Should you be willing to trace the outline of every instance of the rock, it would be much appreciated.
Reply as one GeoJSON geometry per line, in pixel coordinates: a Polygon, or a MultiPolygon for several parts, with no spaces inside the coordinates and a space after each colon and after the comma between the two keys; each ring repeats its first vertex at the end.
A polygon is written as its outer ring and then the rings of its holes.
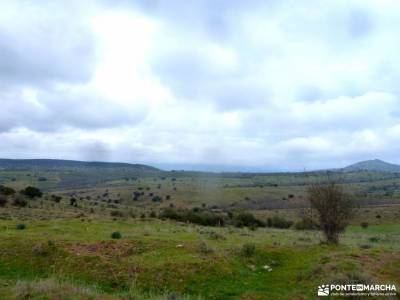
{"type": "Polygon", "coordinates": [[[273,270],[272,269],[269,265],[264,265],[262,268],[267,271],[269,272],[273,270]]]}

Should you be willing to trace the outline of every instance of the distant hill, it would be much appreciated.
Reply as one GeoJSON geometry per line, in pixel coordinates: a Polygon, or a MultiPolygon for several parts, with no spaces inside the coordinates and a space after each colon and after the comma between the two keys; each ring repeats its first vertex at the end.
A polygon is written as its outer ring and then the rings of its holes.
{"type": "Polygon", "coordinates": [[[142,171],[159,171],[159,169],[152,167],[147,165],[137,164],[106,162],[90,162],[69,160],[47,159],[0,159],[0,169],[7,170],[30,170],[28,169],[42,170],[72,169],[93,168],[108,168],[112,169],[116,168],[133,170],[142,171]]]}
{"type": "Polygon", "coordinates": [[[348,172],[351,171],[368,171],[389,172],[395,173],[399,172],[400,174],[400,165],[393,164],[377,159],[373,159],[375,160],[369,160],[356,163],[346,167],[341,170],[348,172]]]}

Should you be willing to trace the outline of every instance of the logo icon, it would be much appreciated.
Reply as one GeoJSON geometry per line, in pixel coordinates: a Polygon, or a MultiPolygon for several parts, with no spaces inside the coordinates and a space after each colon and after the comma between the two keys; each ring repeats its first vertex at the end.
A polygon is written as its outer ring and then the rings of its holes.
{"type": "Polygon", "coordinates": [[[329,285],[320,285],[319,287],[318,285],[318,290],[317,295],[320,296],[328,296],[330,292],[329,285]]]}

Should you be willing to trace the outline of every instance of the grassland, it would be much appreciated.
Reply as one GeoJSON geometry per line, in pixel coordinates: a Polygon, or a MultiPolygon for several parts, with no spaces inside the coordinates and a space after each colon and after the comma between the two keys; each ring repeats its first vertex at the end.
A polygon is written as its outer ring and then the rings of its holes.
{"type": "Polygon", "coordinates": [[[188,209],[200,209],[221,214],[233,211],[250,211],[262,220],[277,215],[296,222],[307,211],[306,190],[308,183],[325,178],[320,174],[207,174],[188,172],[151,172],[143,174],[111,171],[92,175],[99,170],[71,171],[46,171],[16,170],[0,172],[1,183],[19,189],[29,185],[40,186],[46,193],[41,199],[30,200],[27,207],[15,207],[9,203],[0,209],[0,299],[315,299],[318,285],[331,282],[344,283],[393,283],[400,287],[400,189],[400,178],[395,174],[357,172],[337,175],[348,192],[355,198],[359,206],[353,219],[342,236],[338,246],[325,245],[320,231],[270,228],[239,228],[229,225],[222,227],[203,226],[157,219],[157,215],[165,208],[188,209]],[[59,203],[52,201],[51,194],[63,197],[59,203]],[[119,232],[123,238],[111,239],[112,232],[119,232]],[[91,177],[81,184],[75,178],[91,177]],[[70,198],[77,199],[76,205],[71,205],[70,198]],[[143,194],[134,200],[134,192],[143,194]],[[365,229],[360,226],[361,222],[368,223],[365,229]],[[155,196],[159,196],[162,201],[153,201],[155,196]]]}
{"type": "Polygon", "coordinates": [[[1,250],[0,263],[2,290],[3,295],[13,295],[17,281],[35,281],[49,277],[81,287],[89,287],[101,295],[128,296],[132,288],[144,296],[147,292],[163,294],[168,292],[217,299],[241,298],[246,299],[276,299],[313,298],[317,285],[327,281],[338,280],[344,281],[355,280],[400,283],[400,224],[370,226],[365,229],[355,226],[349,227],[342,239],[342,245],[335,247],[321,244],[321,235],[317,232],[260,228],[254,232],[244,228],[212,228],[154,220],[103,220],[85,218],[70,220],[26,221],[27,229],[17,231],[16,226],[20,220],[3,220],[0,224],[1,250]],[[255,252],[245,255],[242,251],[245,244],[255,244],[255,252]],[[111,240],[112,231],[120,231],[123,239],[111,240]],[[264,270],[265,265],[271,266],[272,271],[264,270]]]}

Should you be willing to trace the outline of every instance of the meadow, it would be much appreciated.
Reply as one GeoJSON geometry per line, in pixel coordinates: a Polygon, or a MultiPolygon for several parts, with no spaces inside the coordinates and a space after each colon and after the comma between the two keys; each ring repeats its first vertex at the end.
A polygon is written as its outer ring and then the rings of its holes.
{"type": "Polygon", "coordinates": [[[326,180],[326,173],[289,173],[273,174],[173,172],[134,172],[125,170],[109,171],[87,170],[48,170],[44,171],[18,170],[0,172],[1,184],[19,190],[29,185],[37,186],[44,191],[43,197],[30,200],[24,208],[8,203],[0,209],[0,299],[315,299],[318,285],[326,283],[392,283],[400,287],[400,189],[400,179],[395,173],[359,172],[333,174],[354,198],[357,205],[354,216],[340,239],[339,245],[326,244],[320,230],[297,230],[296,225],[304,215],[311,213],[307,199],[307,185],[313,182],[326,180]],[[220,226],[207,226],[160,217],[165,209],[222,216],[228,221],[220,226]],[[251,213],[264,224],[276,216],[291,223],[284,228],[269,226],[248,226],[236,223],[234,217],[242,213],[251,213]],[[81,183],[77,178],[85,178],[81,183]]]}

